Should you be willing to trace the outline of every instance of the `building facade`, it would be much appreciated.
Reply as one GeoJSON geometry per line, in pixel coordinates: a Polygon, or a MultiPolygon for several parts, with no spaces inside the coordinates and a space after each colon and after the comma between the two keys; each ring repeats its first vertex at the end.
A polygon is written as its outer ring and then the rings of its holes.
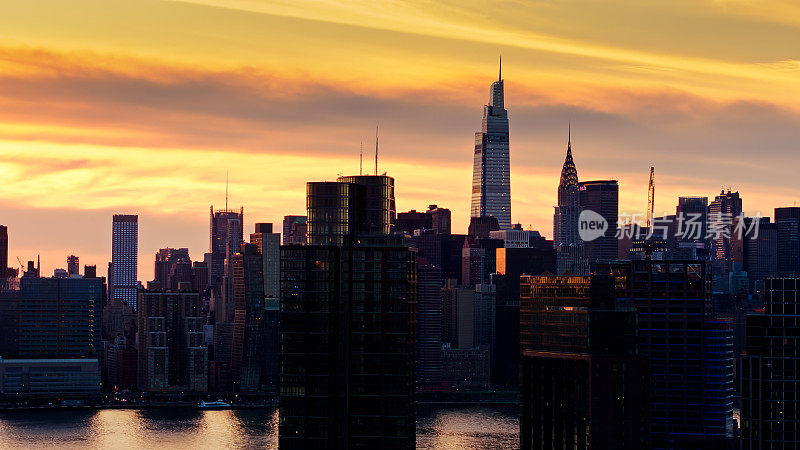
{"type": "Polygon", "coordinates": [[[591,210],[604,218],[608,225],[603,235],[596,239],[584,243],[586,256],[590,264],[613,261],[617,259],[618,251],[618,240],[617,236],[619,211],[619,188],[617,180],[579,181],[579,204],[583,210],[591,210]]]}
{"type": "Polygon", "coordinates": [[[580,203],[580,194],[577,170],[573,160],[570,137],[568,141],[567,154],[563,165],[558,188],[558,204],[555,208],[554,219],[554,244],[557,254],[556,274],[586,275],[590,272],[584,244],[579,233],[579,219],[582,209],[580,203]]]}
{"type": "Polygon", "coordinates": [[[482,131],[475,133],[475,139],[470,213],[471,217],[484,217],[491,216],[496,218],[501,229],[511,229],[511,197],[509,147],[509,125],[507,112],[504,106],[504,86],[501,72],[497,81],[493,82],[490,88],[489,103],[483,107],[482,131]]]}
{"type": "Polygon", "coordinates": [[[138,215],[114,215],[112,226],[112,274],[109,281],[111,294],[110,298],[120,298],[136,309],[138,282],[137,272],[138,256],[138,215]]]}
{"type": "Polygon", "coordinates": [[[766,278],[764,285],[765,308],[763,313],[749,314],[747,320],[746,352],[742,357],[740,377],[742,450],[768,450],[800,447],[800,404],[796,396],[800,389],[800,382],[797,375],[800,371],[800,296],[800,278],[766,278]]]}

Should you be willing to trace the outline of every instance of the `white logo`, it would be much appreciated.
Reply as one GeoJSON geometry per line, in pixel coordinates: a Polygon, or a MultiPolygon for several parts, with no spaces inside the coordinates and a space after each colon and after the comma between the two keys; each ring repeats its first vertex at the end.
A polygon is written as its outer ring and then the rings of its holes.
{"type": "Polygon", "coordinates": [[[594,240],[604,235],[608,228],[608,223],[606,219],[596,212],[587,209],[582,211],[578,219],[579,231],[579,235],[582,240],[586,242],[594,240]]]}

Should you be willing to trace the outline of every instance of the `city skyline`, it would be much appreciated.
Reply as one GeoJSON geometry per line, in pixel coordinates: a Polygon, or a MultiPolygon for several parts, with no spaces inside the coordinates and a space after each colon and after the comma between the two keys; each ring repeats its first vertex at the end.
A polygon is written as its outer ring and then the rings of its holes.
{"type": "Polygon", "coordinates": [[[800,157],[791,151],[798,137],[798,111],[791,101],[797,64],[788,37],[798,27],[795,7],[782,2],[760,9],[743,2],[704,2],[689,8],[671,4],[625,5],[626,13],[617,17],[595,5],[531,5],[522,9],[495,8],[490,20],[471,2],[439,8],[413,2],[382,12],[366,4],[356,8],[340,2],[317,2],[302,12],[287,2],[267,11],[253,2],[152,2],[134,6],[111,3],[88,25],[74,11],[90,10],[89,3],[76,2],[73,13],[55,1],[46,15],[30,5],[10,3],[1,28],[0,141],[4,223],[10,227],[10,261],[42,255],[43,274],[50,274],[70,253],[102,269],[110,257],[108,215],[137,214],[141,217],[139,269],[144,282],[151,272],[151,255],[165,246],[190,248],[195,261],[207,250],[206,207],[224,205],[224,170],[231,170],[230,202],[248,209],[247,231],[257,222],[279,223],[284,215],[302,213],[305,181],[357,173],[359,142],[371,142],[375,122],[380,122],[381,169],[398,179],[397,211],[420,210],[431,202],[453,210],[453,230],[465,230],[469,219],[472,134],[487,85],[496,78],[498,54],[503,53],[507,109],[511,109],[513,219],[552,238],[552,198],[563,156],[565,123],[572,120],[574,151],[584,179],[619,179],[621,211],[645,211],[648,167],[654,164],[658,183],[655,212],[672,211],[679,195],[711,196],[727,185],[743,194],[745,212],[770,215],[774,207],[792,205],[799,195],[788,174],[800,157]],[[682,19],[682,35],[661,32],[668,28],[666,18],[682,19]],[[650,27],[616,27],[613,34],[599,32],[634,20],[650,27]],[[264,178],[263,167],[283,167],[279,174],[264,178]],[[162,13],[157,22],[148,19],[152,7],[162,13]],[[704,39],[712,28],[724,41],[704,39]],[[48,224],[55,215],[61,224],[55,231],[48,224]],[[224,42],[212,41],[220,33],[230,37],[224,42]],[[519,32],[514,38],[499,24],[519,32]],[[314,44],[330,38],[320,51],[314,44]]]}

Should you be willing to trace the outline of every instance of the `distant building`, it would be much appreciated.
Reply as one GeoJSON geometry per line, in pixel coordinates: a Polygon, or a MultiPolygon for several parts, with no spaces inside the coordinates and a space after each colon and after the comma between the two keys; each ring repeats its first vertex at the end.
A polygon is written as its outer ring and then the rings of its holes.
{"type": "Polygon", "coordinates": [[[284,217],[283,222],[282,244],[304,244],[308,241],[306,237],[307,231],[307,217],[305,216],[290,215],[284,217]]]}
{"type": "Polygon", "coordinates": [[[417,361],[416,374],[418,386],[437,386],[441,383],[442,367],[442,318],[443,314],[442,299],[442,277],[440,267],[429,263],[424,258],[417,258],[417,338],[416,357],[417,361]]]}
{"type": "Polygon", "coordinates": [[[417,230],[421,231],[430,230],[435,234],[451,234],[451,213],[449,209],[441,208],[432,203],[425,212],[417,212],[415,209],[407,212],[398,213],[394,227],[394,232],[413,236],[417,230]]]}
{"type": "Polygon", "coordinates": [[[75,395],[95,394],[100,392],[100,365],[97,358],[71,358],[41,359],[34,358],[30,359],[0,359],[0,395],[9,396],[16,394],[34,394],[64,397],[75,395]]]}
{"type": "Polygon", "coordinates": [[[763,291],[763,280],[769,277],[776,277],[778,273],[777,265],[778,257],[778,241],[776,224],[770,222],[770,217],[739,217],[734,222],[734,229],[739,228],[743,230],[758,229],[758,233],[753,232],[749,233],[742,232],[741,236],[736,232],[731,235],[731,242],[732,262],[741,264],[742,270],[747,273],[749,284],[749,292],[754,293],[763,291]]]}
{"type": "Polygon", "coordinates": [[[592,211],[603,217],[608,224],[604,234],[598,238],[584,243],[586,256],[590,264],[613,261],[617,259],[618,249],[618,240],[617,236],[619,211],[619,188],[617,180],[599,180],[595,181],[583,181],[578,183],[579,195],[579,203],[582,209],[592,211]]]}
{"type": "Polygon", "coordinates": [[[471,217],[468,229],[468,235],[480,238],[489,238],[492,231],[496,231],[501,229],[498,219],[492,216],[482,216],[480,217],[471,217]]]}
{"type": "Polygon", "coordinates": [[[778,250],[777,257],[777,271],[779,277],[796,277],[800,276],[800,207],[784,207],[782,208],[775,208],[775,224],[777,231],[778,250]]]}
{"type": "Polygon", "coordinates": [[[9,278],[8,261],[8,234],[7,227],[3,225],[0,225],[0,289],[4,288],[6,284],[6,279],[9,278]]]}
{"type": "Polygon", "coordinates": [[[192,283],[192,262],[190,257],[188,248],[162,248],[155,254],[154,271],[154,280],[166,289],[173,290],[177,290],[180,283],[192,283]]]}
{"type": "Polygon", "coordinates": [[[474,218],[491,216],[497,219],[500,229],[511,229],[511,195],[509,151],[509,125],[507,112],[504,106],[504,87],[501,73],[497,81],[493,82],[490,88],[490,94],[489,103],[483,107],[483,119],[481,131],[475,134],[470,216],[474,218]]]}
{"type": "Polygon", "coordinates": [[[138,215],[114,215],[112,233],[112,264],[109,278],[110,292],[109,299],[120,298],[136,309],[138,282],[137,272],[138,256],[138,215]]]}
{"type": "Polygon", "coordinates": [[[233,273],[234,326],[233,344],[231,355],[231,367],[234,384],[237,389],[249,391],[259,390],[265,381],[263,372],[264,358],[277,355],[267,355],[265,344],[266,323],[265,318],[266,313],[264,292],[263,269],[263,259],[256,244],[242,244],[241,251],[232,255],[233,273]]]}
{"type": "Polygon", "coordinates": [[[455,348],[445,343],[441,350],[442,356],[442,381],[447,386],[457,388],[472,388],[485,387],[490,384],[490,364],[489,349],[485,347],[455,348]]]}
{"type": "MultiPolygon", "coordinates": [[[[138,324],[138,384],[140,390],[155,392],[180,391],[206,391],[208,383],[208,351],[204,343],[203,327],[205,320],[199,293],[184,291],[166,291],[161,289],[156,282],[150,282],[147,290],[142,290],[139,295],[138,324]]],[[[191,286],[185,283],[181,288],[191,286]]]]}
{"type": "Polygon", "coordinates": [[[732,193],[729,189],[727,193],[723,191],[708,205],[709,247],[709,252],[712,265],[712,287],[715,292],[729,293],[728,286],[729,275],[733,270],[733,250],[731,246],[731,238],[735,234],[734,225],[735,219],[742,214],[742,200],[737,192],[732,193]]]}
{"type": "Polygon", "coordinates": [[[584,244],[579,234],[579,217],[581,213],[580,197],[577,170],[573,160],[571,149],[571,140],[568,140],[567,154],[563,165],[558,188],[558,204],[555,208],[554,219],[554,244],[557,254],[556,274],[586,275],[590,272],[584,244]]]}
{"type": "Polygon", "coordinates": [[[101,338],[100,321],[104,286],[100,278],[41,278],[27,275],[20,280],[19,325],[19,357],[27,358],[99,358],[101,351],[101,338]]]}
{"type": "Polygon", "coordinates": [[[765,309],[763,313],[749,314],[747,320],[746,354],[742,355],[740,382],[742,449],[783,449],[800,447],[800,405],[797,400],[797,393],[800,389],[800,381],[797,376],[800,365],[800,347],[797,340],[800,335],[800,278],[766,278],[764,285],[765,309]]]}
{"type": "Polygon", "coordinates": [[[80,269],[79,261],[79,257],[74,255],[67,256],[67,271],[69,276],[75,275],[79,275],[79,267],[80,269]]]}
{"type": "MultiPolygon", "coordinates": [[[[703,249],[708,250],[708,240],[706,239],[708,228],[708,197],[690,197],[679,197],[676,209],[676,215],[679,225],[676,230],[678,235],[677,240],[680,248],[692,248],[685,244],[700,244],[703,249]]],[[[680,257],[686,256],[685,252],[680,257]]]]}
{"type": "Polygon", "coordinates": [[[450,348],[466,349],[474,347],[474,315],[475,311],[474,300],[474,289],[456,285],[454,279],[447,279],[442,290],[442,342],[449,344],[450,348]]]}

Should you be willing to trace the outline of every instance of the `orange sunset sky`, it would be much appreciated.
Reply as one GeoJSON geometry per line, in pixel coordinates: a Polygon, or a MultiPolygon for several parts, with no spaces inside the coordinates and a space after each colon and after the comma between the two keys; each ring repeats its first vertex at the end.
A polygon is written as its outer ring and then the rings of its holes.
{"type": "Polygon", "coordinates": [[[208,248],[208,208],[224,206],[225,172],[230,171],[230,206],[244,205],[246,234],[260,221],[280,223],[284,214],[304,214],[305,183],[357,172],[360,141],[372,154],[375,123],[381,124],[380,170],[396,178],[397,211],[424,210],[430,202],[453,210],[453,232],[467,232],[473,142],[501,52],[511,130],[512,220],[539,230],[550,239],[558,178],[566,147],[567,123],[571,120],[574,155],[580,179],[616,178],[620,181],[620,212],[643,212],[650,165],[656,166],[656,213],[674,210],[678,195],[715,195],[725,186],[741,192],[746,212],[771,216],[773,207],[792,205],[799,198],[797,174],[800,151],[800,3],[787,0],[610,0],[306,1],[0,0],[0,223],[9,226],[11,262],[41,254],[43,273],[49,275],[73,252],[104,274],[111,250],[111,216],[115,213],[139,213],[139,279],[151,280],[153,255],[160,246],[189,247],[195,260],[208,248]]]}

